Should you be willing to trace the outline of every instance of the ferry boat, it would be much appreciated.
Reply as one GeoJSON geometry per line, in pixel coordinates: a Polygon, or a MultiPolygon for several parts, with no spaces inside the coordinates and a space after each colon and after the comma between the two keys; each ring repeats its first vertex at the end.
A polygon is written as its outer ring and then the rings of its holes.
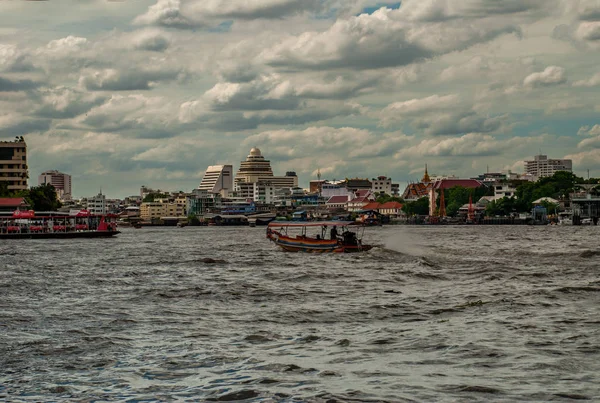
{"type": "Polygon", "coordinates": [[[81,210],[75,214],[53,212],[37,213],[32,210],[17,210],[9,215],[0,215],[0,239],[46,239],[111,237],[120,233],[116,228],[116,215],[103,215],[93,214],[87,210],[81,210]]]}
{"type": "Polygon", "coordinates": [[[364,233],[364,226],[357,225],[355,221],[333,221],[311,222],[280,222],[277,221],[269,223],[267,227],[267,238],[286,251],[295,252],[324,253],[340,253],[363,252],[372,249],[372,245],[366,245],[362,243],[362,236],[364,233]],[[360,238],[356,232],[350,230],[351,226],[356,228],[362,231],[360,238]],[[307,235],[307,232],[316,229],[318,233],[315,235],[307,235]],[[327,240],[327,235],[328,229],[335,232],[327,240]],[[290,234],[291,230],[296,230],[297,234],[290,234]]]}

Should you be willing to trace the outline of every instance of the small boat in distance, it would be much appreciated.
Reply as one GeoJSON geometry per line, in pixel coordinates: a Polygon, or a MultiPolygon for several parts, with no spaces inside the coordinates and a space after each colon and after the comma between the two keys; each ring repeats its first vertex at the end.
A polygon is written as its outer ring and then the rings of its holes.
{"type": "Polygon", "coordinates": [[[324,253],[339,253],[362,252],[370,250],[373,246],[362,244],[362,238],[364,231],[364,226],[358,225],[353,221],[333,221],[311,222],[276,222],[270,222],[267,228],[267,238],[286,251],[295,252],[324,253]],[[350,230],[351,225],[362,231],[361,236],[350,230]],[[306,234],[308,229],[316,229],[318,233],[312,236],[306,234]],[[290,229],[298,231],[296,235],[287,233],[290,229]],[[328,228],[331,235],[329,239],[327,239],[328,228]]]}
{"type": "Polygon", "coordinates": [[[51,212],[37,213],[32,210],[16,210],[10,215],[0,215],[0,239],[46,239],[69,238],[88,238],[111,237],[120,233],[116,228],[116,215],[106,214],[93,214],[87,210],[81,210],[74,214],[51,212]]]}

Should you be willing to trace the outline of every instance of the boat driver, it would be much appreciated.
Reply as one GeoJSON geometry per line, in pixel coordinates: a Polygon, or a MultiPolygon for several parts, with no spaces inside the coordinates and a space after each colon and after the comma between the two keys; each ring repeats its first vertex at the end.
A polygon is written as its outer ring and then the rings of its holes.
{"type": "Polygon", "coordinates": [[[331,230],[330,233],[330,239],[332,240],[336,240],[338,234],[336,226],[334,225],[331,230]]]}

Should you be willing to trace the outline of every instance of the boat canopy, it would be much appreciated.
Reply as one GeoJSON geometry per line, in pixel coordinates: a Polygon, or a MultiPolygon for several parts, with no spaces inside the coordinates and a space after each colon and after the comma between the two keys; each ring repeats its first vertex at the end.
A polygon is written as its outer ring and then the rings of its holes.
{"type": "Polygon", "coordinates": [[[268,223],[268,227],[279,227],[277,228],[286,227],[310,227],[333,226],[340,226],[359,225],[361,224],[354,221],[321,221],[299,222],[285,222],[278,221],[274,222],[268,223]]]}

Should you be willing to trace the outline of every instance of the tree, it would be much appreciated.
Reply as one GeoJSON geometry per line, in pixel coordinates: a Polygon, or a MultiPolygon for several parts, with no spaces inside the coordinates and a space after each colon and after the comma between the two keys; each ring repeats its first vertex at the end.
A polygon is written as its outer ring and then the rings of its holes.
{"type": "Polygon", "coordinates": [[[376,200],[376,202],[383,204],[383,203],[390,202],[395,202],[404,203],[404,200],[400,197],[392,196],[387,194],[383,192],[380,192],[376,200]]]}
{"type": "Polygon", "coordinates": [[[146,195],[142,201],[143,202],[152,202],[156,200],[156,199],[167,198],[169,197],[169,195],[164,193],[156,193],[154,192],[147,195],[146,195]]]}
{"type": "Polygon", "coordinates": [[[0,197],[10,197],[11,194],[8,189],[8,183],[6,182],[0,182],[0,197]]]}
{"type": "Polygon", "coordinates": [[[27,191],[22,191],[21,197],[24,197],[29,203],[32,209],[38,211],[55,211],[62,206],[57,197],[56,189],[51,184],[44,184],[36,187],[32,187],[27,191]]]}
{"type": "Polygon", "coordinates": [[[423,197],[419,199],[414,201],[409,201],[404,203],[402,209],[406,214],[407,216],[418,215],[429,215],[429,197],[423,197]]]}

